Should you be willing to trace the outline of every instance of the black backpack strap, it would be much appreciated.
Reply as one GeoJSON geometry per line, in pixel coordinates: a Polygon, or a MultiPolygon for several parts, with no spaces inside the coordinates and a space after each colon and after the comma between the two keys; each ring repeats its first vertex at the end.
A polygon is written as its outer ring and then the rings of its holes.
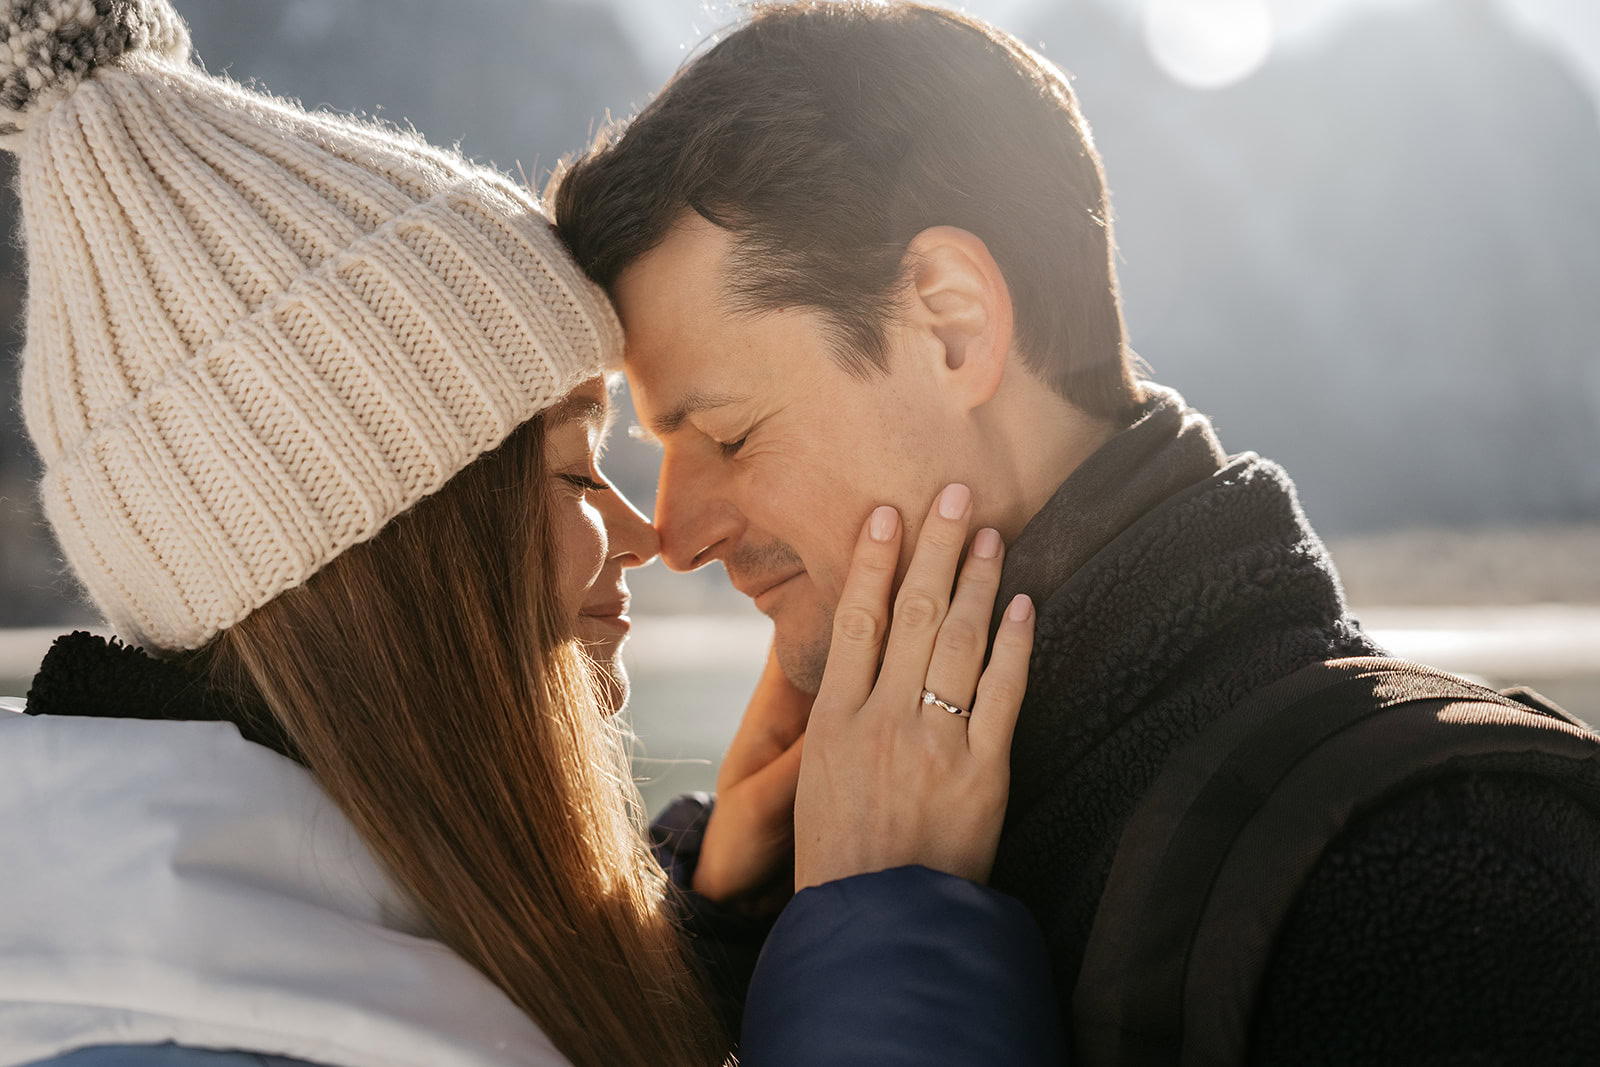
{"type": "Polygon", "coordinates": [[[1538,754],[1568,759],[1574,777],[1592,782],[1600,761],[1600,738],[1569,719],[1542,712],[1452,675],[1390,658],[1362,658],[1314,664],[1252,694],[1173,755],[1126,825],[1089,939],[1074,998],[1074,1039],[1080,1061],[1095,1067],[1113,1064],[1222,1065],[1246,1061],[1251,1011],[1280,926],[1325,849],[1355,817],[1397,789],[1475,757],[1538,754]]]}

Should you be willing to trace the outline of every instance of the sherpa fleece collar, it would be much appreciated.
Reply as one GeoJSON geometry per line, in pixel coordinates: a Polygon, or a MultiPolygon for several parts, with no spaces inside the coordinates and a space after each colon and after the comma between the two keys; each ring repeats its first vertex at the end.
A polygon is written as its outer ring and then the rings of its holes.
{"type": "Polygon", "coordinates": [[[1008,549],[997,603],[1004,604],[1022,592],[1041,605],[1069,578],[1121,532],[1170,496],[1217,473],[1227,458],[1207,418],[1194,410],[1172,389],[1147,382],[1145,399],[1131,424],[1096,451],[1076,469],[1029,522],[1008,549]]]}
{"type": "Polygon", "coordinates": [[[235,723],[243,737],[303,764],[303,757],[268,712],[221,696],[208,690],[202,674],[191,667],[192,654],[170,659],[156,659],[141,649],[95,633],[75,631],[57,638],[44,658],[27,695],[26,713],[40,715],[179,721],[222,721],[235,723]]]}

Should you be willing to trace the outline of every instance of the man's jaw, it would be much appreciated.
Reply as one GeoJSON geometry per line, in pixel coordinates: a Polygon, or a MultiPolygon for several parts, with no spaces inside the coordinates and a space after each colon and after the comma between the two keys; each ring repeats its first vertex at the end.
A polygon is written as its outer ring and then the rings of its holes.
{"type": "Polygon", "coordinates": [[[813,612],[796,603],[792,609],[774,618],[774,645],[779,665],[791,684],[803,692],[814,694],[819,690],[827,661],[832,629],[832,611],[818,604],[813,612]]]}
{"type": "Polygon", "coordinates": [[[757,609],[774,621],[774,641],[779,664],[792,684],[805,692],[816,693],[825,666],[832,627],[832,605],[820,603],[820,592],[798,553],[781,540],[760,546],[740,545],[721,559],[733,587],[751,599],[757,609]]]}

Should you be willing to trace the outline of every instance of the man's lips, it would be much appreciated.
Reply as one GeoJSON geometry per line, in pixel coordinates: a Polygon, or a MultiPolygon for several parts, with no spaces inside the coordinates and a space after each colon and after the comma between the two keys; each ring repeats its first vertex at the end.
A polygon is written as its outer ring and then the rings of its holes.
{"type": "Polygon", "coordinates": [[[804,569],[781,576],[764,580],[759,583],[734,582],[736,589],[758,604],[762,599],[782,586],[805,573],[804,569]]]}

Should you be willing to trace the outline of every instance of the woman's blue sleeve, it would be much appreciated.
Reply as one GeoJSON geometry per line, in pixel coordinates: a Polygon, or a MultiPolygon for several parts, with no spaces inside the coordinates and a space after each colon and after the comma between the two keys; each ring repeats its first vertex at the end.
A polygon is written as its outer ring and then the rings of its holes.
{"type": "Polygon", "coordinates": [[[655,855],[675,887],[674,900],[680,920],[710,988],[713,1006],[728,1034],[738,1033],[748,984],[757,959],[776,916],[748,916],[710,900],[691,890],[707,825],[715,800],[702,792],[677,797],[655,819],[650,829],[650,842],[655,855]]]}
{"type": "Polygon", "coordinates": [[[749,989],[740,1044],[740,1062],[748,1067],[828,1065],[1060,1065],[1065,1061],[1064,1038],[1042,932],[1023,904],[988,887],[921,867],[904,867],[835,881],[797,893],[777,922],[762,951],[749,989]]]}

